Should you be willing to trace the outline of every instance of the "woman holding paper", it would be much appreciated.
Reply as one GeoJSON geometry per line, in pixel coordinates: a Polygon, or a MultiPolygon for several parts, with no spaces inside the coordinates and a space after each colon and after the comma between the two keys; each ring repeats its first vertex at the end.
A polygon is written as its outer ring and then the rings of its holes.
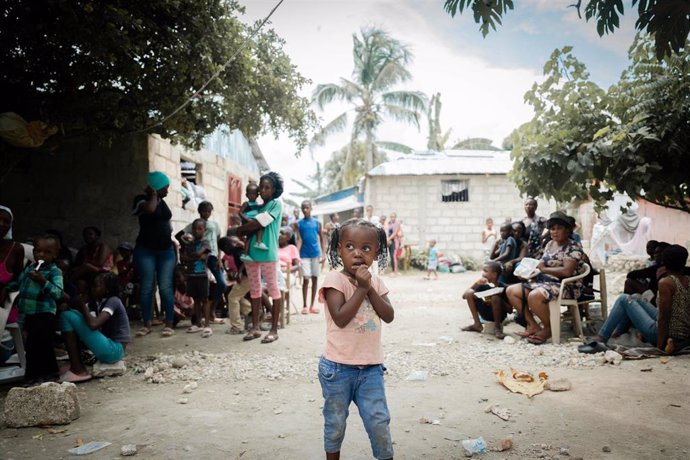
{"type": "MultiPolygon", "coordinates": [[[[558,298],[561,280],[583,272],[585,260],[584,253],[581,245],[570,238],[573,226],[571,218],[562,212],[556,211],[550,215],[547,224],[551,239],[544,248],[543,255],[536,267],[538,271],[536,275],[527,282],[509,286],[507,290],[508,299],[512,306],[525,318],[527,325],[524,333],[518,334],[527,338],[530,343],[537,344],[542,344],[551,337],[551,329],[549,313],[549,303],[553,298],[558,298]],[[540,319],[543,327],[536,322],[534,314],[540,319]]],[[[575,299],[579,297],[583,286],[581,280],[566,286],[565,297],[575,299]]]]}

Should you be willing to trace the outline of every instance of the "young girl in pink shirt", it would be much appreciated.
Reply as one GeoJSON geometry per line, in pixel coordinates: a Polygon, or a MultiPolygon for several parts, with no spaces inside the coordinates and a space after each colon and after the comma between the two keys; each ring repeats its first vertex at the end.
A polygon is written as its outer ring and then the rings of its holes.
{"type": "Polygon", "coordinates": [[[393,450],[389,426],[390,417],[385,397],[383,355],[381,340],[381,320],[389,324],[394,318],[394,310],[387,296],[388,290],[381,279],[371,274],[368,269],[376,259],[382,269],[386,263],[386,234],[382,229],[363,219],[351,219],[333,230],[328,249],[328,258],[333,269],[343,265],[342,271],[332,271],[327,274],[319,294],[319,301],[326,304],[325,313],[327,327],[325,351],[320,359],[318,373],[324,399],[323,413],[324,419],[324,445],[327,460],[340,459],[340,449],[344,436],[350,403],[356,404],[369,437],[375,459],[393,459],[393,450]]]}

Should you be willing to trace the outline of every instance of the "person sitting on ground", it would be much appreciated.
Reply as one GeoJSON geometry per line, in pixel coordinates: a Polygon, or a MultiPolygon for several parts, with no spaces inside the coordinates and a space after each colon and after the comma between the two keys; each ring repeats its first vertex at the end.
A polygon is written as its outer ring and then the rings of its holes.
{"type": "MultiPolygon", "coordinates": [[[[537,266],[539,273],[536,277],[525,283],[509,285],[506,292],[510,303],[526,321],[527,325],[525,332],[517,334],[523,337],[527,337],[529,342],[535,344],[542,344],[551,337],[551,328],[549,310],[549,302],[558,297],[562,279],[582,273],[585,269],[584,264],[584,253],[581,245],[569,238],[572,224],[567,215],[559,210],[550,215],[547,224],[551,239],[544,248],[542,256],[537,266]],[[542,321],[543,329],[537,323],[534,314],[542,321]]],[[[571,299],[579,299],[582,288],[582,279],[566,285],[565,297],[571,299]]]]}
{"type": "Polygon", "coordinates": [[[191,242],[182,237],[178,239],[181,245],[180,261],[185,265],[187,278],[187,294],[194,299],[194,318],[196,322],[186,330],[189,333],[201,332],[202,338],[209,338],[213,333],[210,327],[212,323],[209,300],[209,281],[207,273],[207,259],[212,252],[208,241],[204,238],[206,230],[206,220],[199,218],[192,222],[192,235],[193,239],[191,242]]]}
{"type": "Polygon", "coordinates": [[[500,230],[500,234],[501,238],[497,242],[494,247],[494,249],[490,255],[490,260],[496,262],[503,264],[516,258],[518,254],[517,242],[513,236],[513,231],[511,223],[508,222],[501,225],[500,230]]]}
{"type": "Polygon", "coordinates": [[[621,294],[615,302],[606,320],[596,336],[583,346],[579,347],[579,352],[590,353],[606,350],[605,344],[616,333],[625,332],[631,325],[637,329],[645,341],[670,354],[690,345],[690,277],[684,271],[688,256],[688,251],[680,245],[670,245],[662,252],[662,261],[667,273],[658,283],[658,309],[639,295],[621,294]]]}
{"type": "Polygon", "coordinates": [[[429,246],[427,266],[427,275],[424,279],[430,280],[433,273],[434,279],[438,279],[437,269],[438,265],[438,250],[436,247],[436,240],[433,239],[429,241],[429,246]]]}
{"type": "Polygon", "coordinates": [[[101,232],[98,228],[92,226],[88,226],[83,229],[83,238],[85,243],[79,250],[75,258],[74,265],[71,276],[74,281],[85,281],[89,287],[94,278],[97,274],[111,271],[113,267],[113,254],[111,248],[100,240],[101,232]]]}
{"type": "Polygon", "coordinates": [[[194,321],[192,319],[194,311],[194,299],[187,294],[187,286],[185,270],[185,266],[177,266],[174,272],[174,287],[175,291],[174,298],[175,298],[174,307],[175,318],[172,325],[176,327],[179,321],[188,319],[194,321]]]}
{"type": "Polygon", "coordinates": [[[649,297],[646,299],[654,305],[656,305],[656,298],[658,287],[659,272],[663,269],[663,262],[662,257],[663,251],[671,245],[666,242],[655,242],[657,243],[646,249],[652,253],[653,264],[641,269],[633,270],[627,274],[624,286],[624,294],[641,294],[650,291],[649,297]]]}
{"type": "MultiPolygon", "coordinates": [[[[259,185],[254,182],[247,184],[245,194],[248,200],[243,202],[240,208],[239,213],[243,224],[248,222],[256,217],[262,205],[257,202],[257,198],[259,197],[259,185]]],[[[263,241],[263,228],[259,228],[256,232],[256,241],[254,244],[254,248],[262,250],[267,250],[268,248],[263,241]]],[[[248,262],[253,261],[249,255],[249,240],[248,238],[243,256],[243,261],[248,262]]]]}
{"type": "Polygon", "coordinates": [[[82,363],[78,340],[82,342],[95,356],[98,361],[108,364],[116,363],[124,358],[126,346],[131,342],[131,335],[129,321],[125,308],[119,297],[119,278],[113,273],[103,273],[96,276],[91,289],[92,301],[88,306],[82,296],[77,303],[79,310],[69,309],[62,311],[60,318],[61,329],[70,361],[70,368],[60,376],[60,381],[76,383],[90,380],[91,376],[82,363]],[[91,310],[95,312],[96,317],[91,314],[91,310]]]}
{"type": "Polygon", "coordinates": [[[482,277],[473,283],[471,287],[465,291],[462,298],[466,300],[474,321],[472,324],[462,328],[462,331],[473,332],[483,332],[483,326],[480,317],[487,321],[494,321],[494,336],[501,339],[506,336],[502,331],[502,323],[513,310],[507,300],[505,293],[500,293],[492,295],[485,299],[477,298],[474,294],[497,287],[501,287],[505,288],[508,285],[498,280],[502,272],[501,264],[493,261],[487,261],[482,268],[482,277]]]}

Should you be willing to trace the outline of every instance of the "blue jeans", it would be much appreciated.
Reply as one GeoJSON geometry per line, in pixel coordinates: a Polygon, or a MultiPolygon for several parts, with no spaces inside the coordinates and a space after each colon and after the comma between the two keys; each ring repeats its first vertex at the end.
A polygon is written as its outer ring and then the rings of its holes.
{"type": "Polygon", "coordinates": [[[216,281],[216,297],[211,300],[216,300],[216,308],[218,308],[219,302],[224,296],[225,291],[227,287],[224,274],[221,272],[218,258],[212,255],[207,258],[207,265],[214,277],[216,281]]]}
{"type": "Polygon", "coordinates": [[[86,321],[81,313],[74,310],[69,310],[61,313],[60,318],[61,327],[62,331],[69,332],[74,331],[79,338],[94,354],[98,360],[104,363],[114,363],[121,360],[124,356],[124,349],[121,343],[112,340],[104,335],[98,330],[93,330],[87,325],[86,321]]]}
{"type": "Polygon", "coordinates": [[[393,449],[389,426],[390,422],[390,417],[386,401],[382,365],[362,366],[355,366],[336,363],[321,356],[319,363],[318,375],[324,399],[323,413],[324,419],[324,448],[327,453],[339,452],[344,436],[350,403],[354,402],[357,406],[365,428],[369,437],[374,457],[378,459],[386,459],[393,458],[393,449]]]}
{"type": "Polygon", "coordinates": [[[165,318],[167,322],[172,322],[174,318],[174,305],[173,274],[176,263],[176,254],[173,246],[165,250],[153,250],[137,245],[134,250],[134,259],[140,278],[140,303],[142,310],[142,316],[145,324],[150,323],[152,315],[152,309],[154,290],[154,277],[156,275],[162,306],[165,312],[165,318]]]}
{"type": "Polygon", "coordinates": [[[658,311],[656,307],[642,298],[633,298],[629,295],[625,294],[621,294],[616,300],[608,317],[599,331],[599,335],[608,340],[617,329],[622,334],[632,325],[641,333],[646,342],[656,346],[657,342],[657,321],[658,311]]]}

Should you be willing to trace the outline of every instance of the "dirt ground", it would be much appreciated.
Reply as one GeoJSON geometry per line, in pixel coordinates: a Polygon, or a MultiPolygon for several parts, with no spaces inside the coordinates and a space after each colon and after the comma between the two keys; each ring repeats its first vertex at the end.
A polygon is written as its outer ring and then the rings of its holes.
{"type": "MultiPolygon", "coordinates": [[[[386,390],[392,419],[391,428],[397,459],[448,459],[465,458],[461,440],[482,436],[490,447],[511,436],[513,440],[512,450],[481,454],[486,459],[566,458],[603,459],[690,459],[690,438],[687,417],[690,406],[689,357],[674,357],[665,365],[658,359],[624,362],[619,366],[595,364],[594,357],[578,358],[574,343],[538,346],[497,341],[485,334],[460,332],[460,327],[469,323],[470,315],[459,293],[477,277],[477,273],[442,274],[439,281],[424,281],[419,271],[395,278],[385,277],[396,312],[395,322],[383,328],[387,367],[386,390]],[[568,378],[573,386],[569,392],[545,392],[532,398],[511,393],[498,383],[492,371],[511,367],[531,372],[546,371],[551,378],[568,378]],[[504,421],[484,409],[495,403],[511,411],[510,421],[504,421]],[[405,380],[411,371],[428,370],[428,379],[421,381],[405,380]],[[423,416],[439,424],[419,423],[423,416]]],[[[122,377],[94,380],[78,386],[82,417],[65,427],[66,432],[53,434],[42,428],[9,429],[0,424],[0,459],[51,459],[72,457],[67,451],[78,441],[107,441],[113,444],[89,456],[96,458],[119,458],[121,445],[137,444],[139,458],[163,459],[192,458],[225,459],[323,459],[321,396],[316,370],[324,336],[323,314],[305,316],[296,314],[275,343],[242,342],[241,337],[223,334],[224,326],[215,326],[213,337],[206,339],[179,331],[169,340],[154,334],[138,339],[128,349],[128,373],[122,377]],[[145,381],[146,369],[162,360],[183,356],[190,364],[176,373],[163,368],[164,384],[145,381]],[[199,386],[188,395],[182,392],[192,379],[199,386]]],[[[371,459],[369,443],[354,405],[342,451],[344,459],[371,459]]],[[[512,323],[506,331],[521,330],[512,323]]],[[[8,387],[0,392],[3,402],[8,387]]]]}

